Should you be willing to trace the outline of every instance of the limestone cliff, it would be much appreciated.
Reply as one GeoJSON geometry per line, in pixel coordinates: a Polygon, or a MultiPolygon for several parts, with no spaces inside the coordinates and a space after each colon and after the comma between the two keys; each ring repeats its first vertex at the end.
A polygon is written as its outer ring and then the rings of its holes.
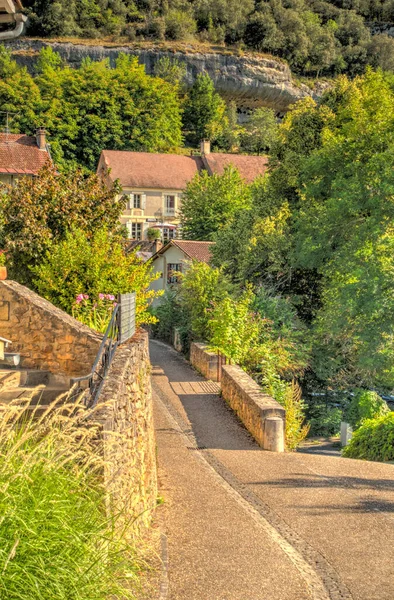
{"type": "Polygon", "coordinates": [[[279,113],[287,110],[291,104],[304,97],[311,96],[317,98],[325,85],[317,83],[313,89],[303,84],[296,83],[293,79],[288,65],[276,59],[255,54],[246,54],[239,56],[212,51],[200,52],[187,45],[177,51],[167,48],[132,45],[125,46],[80,44],[65,42],[39,40],[24,38],[7,44],[18,62],[32,69],[39,52],[43,47],[50,46],[57,52],[71,65],[78,66],[84,58],[89,57],[94,60],[109,59],[112,64],[121,52],[137,56],[140,63],[144,64],[148,73],[153,73],[155,63],[163,56],[171,56],[186,65],[186,84],[191,86],[198,73],[207,72],[213,80],[218,91],[227,99],[234,99],[240,109],[248,109],[260,106],[272,107],[279,113]]]}

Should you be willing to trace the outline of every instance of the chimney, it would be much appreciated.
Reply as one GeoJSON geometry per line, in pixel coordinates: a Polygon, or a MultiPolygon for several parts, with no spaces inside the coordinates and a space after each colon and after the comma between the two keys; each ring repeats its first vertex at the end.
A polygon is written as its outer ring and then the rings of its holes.
{"type": "Polygon", "coordinates": [[[204,139],[202,141],[201,139],[200,146],[201,153],[204,157],[204,155],[209,155],[211,151],[210,142],[210,140],[204,139]]]}
{"type": "Polygon", "coordinates": [[[36,132],[36,135],[37,145],[40,150],[46,150],[46,131],[44,127],[39,127],[36,132]]]}

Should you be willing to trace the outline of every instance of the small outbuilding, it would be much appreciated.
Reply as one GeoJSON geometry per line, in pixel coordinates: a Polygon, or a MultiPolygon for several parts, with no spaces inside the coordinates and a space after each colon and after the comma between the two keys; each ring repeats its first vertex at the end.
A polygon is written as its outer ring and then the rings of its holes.
{"type": "MultiPolygon", "coordinates": [[[[156,291],[166,290],[178,282],[178,274],[186,271],[191,261],[203,262],[209,264],[211,257],[211,250],[214,242],[202,241],[178,240],[172,240],[164,246],[152,256],[154,273],[159,273],[159,278],[154,281],[150,287],[156,291]]],[[[160,297],[154,303],[160,303],[160,297]]]]}

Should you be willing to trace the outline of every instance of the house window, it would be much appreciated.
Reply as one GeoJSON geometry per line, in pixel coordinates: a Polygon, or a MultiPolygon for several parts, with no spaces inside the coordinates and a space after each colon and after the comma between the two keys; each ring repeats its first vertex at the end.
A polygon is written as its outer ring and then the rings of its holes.
{"type": "Polygon", "coordinates": [[[176,238],[176,229],[171,227],[164,227],[163,230],[163,240],[164,242],[176,238]]]}
{"type": "Polygon", "coordinates": [[[168,263],[167,268],[167,283],[169,284],[173,284],[178,282],[178,277],[174,274],[177,272],[182,272],[182,265],[178,263],[168,263]]]}
{"type": "Polygon", "coordinates": [[[141,194],[132,194],[132,196],[133,208],[138,209],[142,208],[141,207],[141,194]]]}
{"type": "Polygon", "coordinates": [[[143,209],[144,207],[144,195],[140,193],[130,193],[129,196],[127,204],[127,208],[130,209],[143,209]]]}
{"type": "Polygon", "coordinates": [[[129,232],[129,236],[131,239],[140,240],[142,239],[142,223],[128,223],[127,226],[129,232]]]}
{"type": "Polygon", "coordinates": [[[170,216],[174,216],[175,214],[175,195],[166,195],[165,198],[165,215],[170,216]]]}

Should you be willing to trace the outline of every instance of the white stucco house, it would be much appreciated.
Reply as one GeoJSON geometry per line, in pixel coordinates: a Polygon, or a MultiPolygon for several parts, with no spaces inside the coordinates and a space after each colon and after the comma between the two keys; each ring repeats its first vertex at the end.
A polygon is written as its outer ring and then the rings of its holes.
{"type": "MultiPolygon", "coordinates": [[[[164,246],[152,256],[153,269],[155,273],[159,273],[159,278],[154,281],[151,285],[151,289],[157,291],[162,290],[166,290],[177,283],[177,277],[176,273],[183,273],[188,267],[191,261],[196,261],[209,263],[211,259],[211,249],[214,243],[213,242],[180,240],[172,240],[164,246]]],[[[153,302],[157,305],[160,301],[160,297],[153,302]]]]}

